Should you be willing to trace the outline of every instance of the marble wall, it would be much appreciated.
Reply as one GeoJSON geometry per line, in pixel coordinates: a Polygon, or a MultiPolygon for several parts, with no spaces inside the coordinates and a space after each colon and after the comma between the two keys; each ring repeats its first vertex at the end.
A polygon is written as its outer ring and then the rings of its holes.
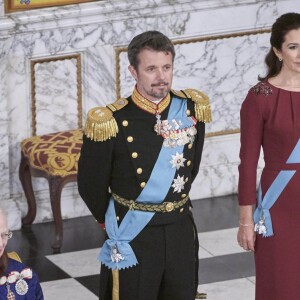
{"type": "MultiPolygon", "coordinates": [[[[127,71],[127,53],[117,50],[126,46],[135,35],[146,30],[158,30],[169,36],[176,44],[175,78],[173,88],[178,89],[189,87],[201,89],[210,96],[212,103],[214,122],[207,126],[208,137],[205,144],[200,172],[193,186],[191,197],[195,199],[227,194],[236,192],[239,143],[239,129],[239,108],[250,86],[256,83],[257,75],[264,72],[263,59],[269,48],[269,33],[260,30],[268,30],[276,18],[283,13],[300,10],[297,0],[264,1],[260,0],[155,0],[135,1],[131,0],[97,1],[83,4],[5,14],[3,0],[0,0],[0,96],[0,178],[1,206],[5,206],[9,213],[15,215],[13,228],[20,228],[20,216],[25,214],[27,206],[18,177],[18,168],[20,160],[20,141],[32,134],[31,86],[32,80],[31,61],[78,54],[81,58],[82,95],[83,116],[93,106],[106,104],[115,100],[117,92],[126,97],[132,90],[133,82],[127,71]],[[120,72],[121,85],[117,85],[116,63],[120,72]]],[[[76,126],[72,121],[75,117],[76,92],[78,83],[74,75],[76,73],[74,63],[64,61],[51,73],[51,67],[44,69],[36,69],[43,75],[38,76],[39,97],[36,98],[42,114],[38,114],[37,132],[57,131],[57,125],[69,127],[76,126]],[[61,123],[62,115],[62,103],[68,111],[69,122],[61,123]],[[69,99],[67,104],[62,102],[65,97],[69,99]],[[63,81],[67,76],[69,81],[63,81]]],[[[78,195],[76,184],[68,184],[62,192],[62,213],[64,218],[68,218],[90,214],[78,195]]],[[[33,182],[38,204],[38,214],[35,222],[51,220],[48,185],[44,179],[38,178],[33,182]]]]}

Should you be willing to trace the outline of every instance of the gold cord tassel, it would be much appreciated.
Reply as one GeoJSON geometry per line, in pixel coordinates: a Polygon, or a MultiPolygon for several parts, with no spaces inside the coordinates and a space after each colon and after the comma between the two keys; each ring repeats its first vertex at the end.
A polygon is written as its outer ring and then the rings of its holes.
{"type": "Polygon", "coordinates": [[[118,127],[116,122],[114,118],[110,120],[102,123],[96,123],[87,121],[85,131],[86,136],[91,139],[95,141],[104,141],[111,138],[111,137],[115,137],[118,132],[118,127]]]}
{"type": "Polygon", "coordinates": [[[212,121],[212,116],[211,111],[210,104],[204,105],[199,103],[195,103],[195,115],[197,120],[201,122],[208,123],[212,121]]]}
{"type": "Polygon", "coordinates": [[[209,98],[207,95],[197,90],[193,89],[188,89],[184,90],[185,95],[186,93],[194,102],[195,112],[195,116],[197,120],[201,122],[208,123],[212,121],[212,115],[209,98]]]}
{"type": "Polygon", "coordinates": [[[85,129],[85,133],[87,137],[94,141],[104,141],[112,137],[116,137],[118,130],[118,126],[115,120],[111,111],[107,107],[101,108],[97,107],[89,111],[85,129]]]}

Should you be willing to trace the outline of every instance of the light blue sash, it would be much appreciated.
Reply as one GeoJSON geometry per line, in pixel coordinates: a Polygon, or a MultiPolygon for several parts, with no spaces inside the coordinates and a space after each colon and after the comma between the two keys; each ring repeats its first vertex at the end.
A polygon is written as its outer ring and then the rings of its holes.
{"type": "MultiPolygon", "coordinates": [[[[149,222],[155,213],[135,210],[129,210],[126,214],[119,227],[118,226],[115,211],[113,198],[111,197],[105,218],[106,230],[109,237],[105,242],[98,257],[99,260],[110,269],[118,270],[134,266],[138,263],[135,255],[129,243],[138,235],[149,222]],[[118,259],[113,259],[113,257],[118,259]]],[[[169,190],[175,176],[176,168],[172,168],[170,161],[172,157],[177,151],[180,155],[183,151],[184,145],[173,148],[162,147],[150,177],[146,185],[141,193],[137,198],[137,202],[144,203],[159,203],[163,202],[169,190]]],[[[168,116],[168,120],[176,119],[182,121],[180,129],[193,126],[193,121],[186,116],[187,102],[188,101],[173,97],[170,107],[168,116]]]]}
{"type": "MultiPolygon", "coordinates": [[[[267,191],[263,199],[262,198],[261,182],[259,185],[258,192],[258,205],[254,213],[254,223],[263,225],[265,228],[264,232],[262,232],[263,236],[266,237],[273,236],[273,231],[271,218],[270,211],[269,211],[279,197],[282,192],[285,188],[296,172],[296,170],[283,170],[279,172],[279,173],[272,184],[267,191]]],[[[292,163],[300,163],[300,138],[287,161],[287,164],[292,163]]]]}

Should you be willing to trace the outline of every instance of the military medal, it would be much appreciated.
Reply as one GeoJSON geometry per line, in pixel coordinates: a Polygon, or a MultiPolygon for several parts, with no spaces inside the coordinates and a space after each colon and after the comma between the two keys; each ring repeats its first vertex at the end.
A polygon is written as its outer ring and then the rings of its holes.
{"type": "Polygon", "coordinates": [[[32,271],[30,268],[26,268],[20,272],[16,271],[12,271],[7,278],[7,282],[6,285],[8,290],[7,299],[10,300],[14,300],[15,296],[13,292],[11,292],[9,284],[16,283],[15,286],[16,293],[21,296],[25,295],[28,291],[28,285],[24,278],[29,279],[33,278],[32,277],[32,271]]]}
{"type": "Polygon", "coordinates": [[[156,116],[156,123],[154,129],[156,133],[157,131],[157,135],[160,135],[161,133],[162,124],[161,123],[161,116],[157,111],[156,116]]]}
{"type": "Polygon", "coordinates": [[[111,257],[112,262],[116,262],[117,263],[123,260],[124,260],[124,259],[123,255],[119,252],[117,247],[116,245],[112,248],[112,252],[111,257]]]}
{"type": "Polygon", "coordinates": [[[261,217],[258,223],[255,224],[254,231],[258,233],[259,234],[263,234],[263,235],[267,233],[267,229],[264,222],[264,218],[262,217],[261,217]]]}
{"type": "Polygon", "coordinates": [[[173,120],[161,120],[161,116],[157,113],[156,116],[157,120],[153,130],[159,135],[161,135],[164,139],[163,146],[169,148],[173,148],[184,145],[189,143],[193,143],[196,133],[197,135],[197,130],[195,127],[196,122],[193,117],[188,117],[187,119],[190,125],[184,126],[181,120],[171,119],[173,120]]]}
{"type": "Polygon", "coordinates": [[[16,298],[14,293],[10,290],[10,286],[8,282],[6,283],[7,291],[7,300],[15,300],[16,298]]]}
{"type": "Polygon", "coordinates": [[[25,295],[27,293],[28,289],[28,285],[26,281],[22,278],[18,279],[20,280],[17,280],[15,288],[18,295],[25,295]]]}

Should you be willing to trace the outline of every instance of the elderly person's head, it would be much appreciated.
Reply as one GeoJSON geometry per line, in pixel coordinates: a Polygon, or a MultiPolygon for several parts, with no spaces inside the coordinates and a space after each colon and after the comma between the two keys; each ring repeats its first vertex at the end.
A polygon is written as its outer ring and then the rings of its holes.
{"type": "Polygon", "coordinates": [[[3,275],[7,265],[7,255],[5,249],[9,238],[10,239],[12,235],[12,234],[8,229],[8,225],[7,218],[6,214],[4,210],[0,208],[0,276],[3,275]]]}

